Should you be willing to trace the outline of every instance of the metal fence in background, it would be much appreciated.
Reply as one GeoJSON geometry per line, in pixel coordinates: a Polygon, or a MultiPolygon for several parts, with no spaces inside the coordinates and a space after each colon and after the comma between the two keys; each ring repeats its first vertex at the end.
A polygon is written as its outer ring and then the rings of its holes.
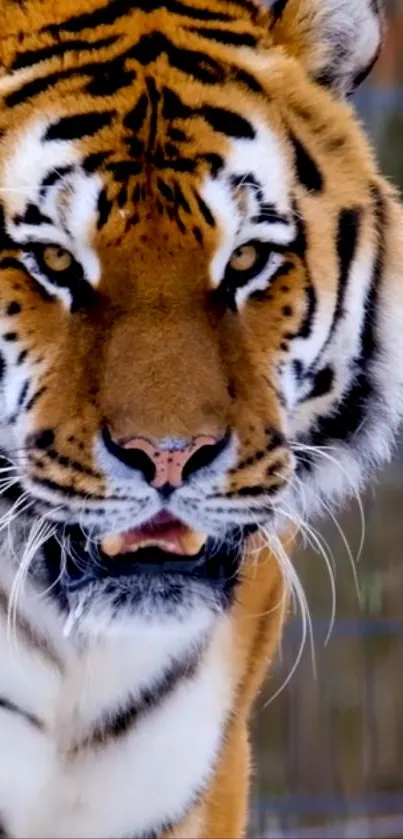
{"type": "MultiPolygon", "coordinates": [[[[325,647],[331,609],[329,583],[323,559],[309,551],[300,551],[295,560],[308,595],[313,617],[316,665],[316,676],[308,648],[297,671],[278,699],[270,704],[270,699],[291,669],[298,653],[302,625],[295,616],[287,626],[278,662],[256,707],[254,732],[255,776],[249,835],[255,839],[334,837],[403,837],[403,665],[403,460],[399,456],[378,485],[364,500],[366,527],[365,548],[358,567],[360,603],[357,598],[348,552],[337,526],[328,524],[324,535],[336,569],[337,595],[337,618],[329,642],[325,647]]],[[[354,506],[338,520],[354,555],[360,542],[360,518],[354,506]]]]}

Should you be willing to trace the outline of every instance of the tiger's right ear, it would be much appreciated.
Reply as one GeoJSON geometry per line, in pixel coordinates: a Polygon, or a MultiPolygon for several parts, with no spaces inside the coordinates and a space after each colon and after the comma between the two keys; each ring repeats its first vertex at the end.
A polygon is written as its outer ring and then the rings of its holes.
{"type": "Polygon", "coordinates": [[[367,75],[378,57],[382,42],[383,26],[383,17],[380,0],[274,0],[269,13],[271,17],[271,33],[275,44],[282,45],[286,51],[302,63],[310,76],[320,83],[332,88],[342,96],[350,94],[367,75]]]}

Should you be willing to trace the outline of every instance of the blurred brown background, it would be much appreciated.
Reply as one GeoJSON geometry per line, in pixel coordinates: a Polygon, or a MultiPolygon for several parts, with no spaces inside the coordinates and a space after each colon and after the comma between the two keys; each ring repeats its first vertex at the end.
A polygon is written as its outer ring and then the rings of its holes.
{"type": "MultiPolygon", "coordinates": [[[[366,522],[366,541],[358,569],[362,605],[358,602],[352,571],[343,538],[334,523],[321,528],[334,556],[337,570],[337,619],[329,644],[324,648],[331,607],[330,586],[323,558],[301,550],[295,560],[307,590],[313,619],[317,665],[316,679],[308,650],[294,677],[281,696],[268,706],[267,702],[288,673],[298,651],[301,629],[299,620],[290,620],[275,672],[258,702],[255,718],[255,772],[250,834],[254,839],[334,837],[403,837],[403,445],[393,464],[363,500],[366,522]]],[[[384,52],[370,79],[356,96],[356,105],[375,143],[383,170],[403,190],[403,0],[385,2],[389,23],[384,52]]],[[[354,554],[360,543],[360,515],[355,504],[339,520],[354,554]]]]}

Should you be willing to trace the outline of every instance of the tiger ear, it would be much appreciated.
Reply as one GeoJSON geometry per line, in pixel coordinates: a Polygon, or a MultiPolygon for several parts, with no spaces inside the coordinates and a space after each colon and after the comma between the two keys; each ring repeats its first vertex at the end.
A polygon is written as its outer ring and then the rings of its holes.
{"type": "Polygon", "coordinates": [[[382,42],[383,28],[383,17],[380,0],[274,0],[271,9],[271,31],[275,44],[281,44],[287,52],[300,60],[311,77],[320,83],[332,88],[343,96],[350,94],[366,77],[378,57],[382,42]]]}

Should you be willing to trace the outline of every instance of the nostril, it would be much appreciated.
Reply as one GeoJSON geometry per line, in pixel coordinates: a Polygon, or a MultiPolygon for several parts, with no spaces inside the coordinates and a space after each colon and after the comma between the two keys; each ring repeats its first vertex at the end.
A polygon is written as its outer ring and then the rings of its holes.
{"type": "Polygon", "coordinates": [[[138,448],[127,448],[114,441],[106,425],[102,431],[102,439],[108,451],[117,459],[131,469],[140,471],[144,476],[146,480],[150,483],[155,479],[156,473],[156,467],[153,461],[146,452],[138,448]]]}
{"type": "Polygon", "coordinates": [[[231,431],[228,430],[223,438],[212,444],[206,444],[197,449],[194,454],[190,457],[184,465],[182,472],[182,480],[185,481],[193,474],[201,469],[211,465],[225,449],[229,443],[231,438],[231,431]]]}

